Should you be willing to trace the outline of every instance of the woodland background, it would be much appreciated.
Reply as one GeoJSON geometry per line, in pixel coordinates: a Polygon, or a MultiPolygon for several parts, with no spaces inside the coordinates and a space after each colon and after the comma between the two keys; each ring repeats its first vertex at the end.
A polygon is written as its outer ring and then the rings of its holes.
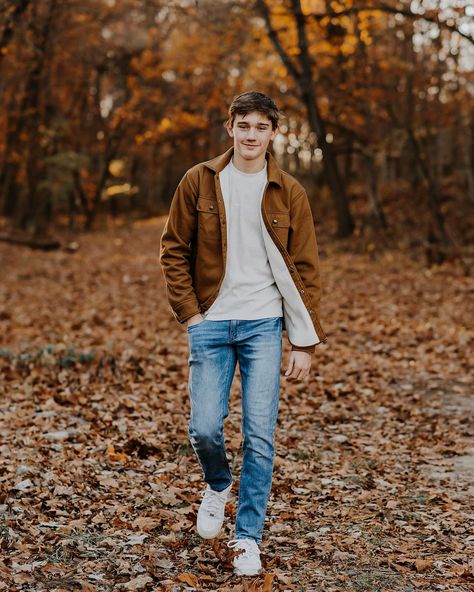
{"type": "Polygon", "coordinates": [[[473,80],[474,41],[472,5],[462,0],[424,2],[412,1],[235,1],[85,0],[79,3],[72,0],[3,0],[0,21],[0,211],[7,235],[28,234],[43,240],[51,233],[51,225],[64,224],[73,229],[91,229],[99,213],[137,217],[165,214],[177,182],[188,167],[223,151],[229,144],[222,124],[233,95],[254,88],[273,96],[286,116],[273,147],[283,167],[303,180],[313,201],[315,218],[324,219],[340,237],[382,228],[388,236],[436,244],[434,260],[444,259],[446,250],[462,251],[472,236],[466,223],[474,203],[473,80]]]}
{"type": "MultiPolygon", "coordinates": [[[[0,591],[219,590],[223,592],[364,592],[466,591],[474,589],[473,306],[474,113],[473,88],[474,10],[468,0],[180,0],[0,0],[0,591]],[[237,499],[229,503],[224,533],[212,544],[199,540],[194,527],[203,484],[201,473],[187,438],[187,336],[169,309],[158,259],[159,241],[173,191],[187,167],[223,152],[231,143],[222,125],[233,96],[250,88],[270,94],[286,115],[272,149],[280,164],[307,187],[319,242],[323,291],[321,319],[329,340],[316,348],[310,380],[298,383],[282,380],[274,479],[262,552],[265,574],[248,582],[234,577],[224,541],[232,534],[237,499]]],[[[225,437],[237,477],[241,461],[240,374],[237,367],[225,437]]],[[[290,350],[285,340],[284,364],[290,350]]]]}

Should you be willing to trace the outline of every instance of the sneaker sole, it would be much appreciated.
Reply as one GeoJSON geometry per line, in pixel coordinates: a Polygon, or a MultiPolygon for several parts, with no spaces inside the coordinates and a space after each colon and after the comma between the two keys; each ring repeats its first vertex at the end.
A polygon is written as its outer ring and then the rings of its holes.
{"type": "Polygon", "coordinates": [[[234,570],[234,574],[240,576],[253,576],[258,575],[263,572],[263,568],[259,568],[258,570],[250,570],[246,571],[236,568],[234,570]]]}
{"type": "Polygon", "coordinates": [[[197,530],[198,535],[202,538],[206,540],[210,540],[216,538],[220,533],[222,529],[222,526],[216,534],[203,534],[197,530]]]}

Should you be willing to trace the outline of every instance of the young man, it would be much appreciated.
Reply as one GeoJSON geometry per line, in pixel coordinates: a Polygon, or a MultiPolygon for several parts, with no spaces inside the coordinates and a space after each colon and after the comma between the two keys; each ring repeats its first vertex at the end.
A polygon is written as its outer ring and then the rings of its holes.
{"type": "Polygon", "coordinates": [[[281,170],[267,148],[277,133],[279,113],[273,100],[260,92],[249,91],[236,97],[230,107],[226,127],[234,145],[216,158],[196,165],[187,171],[175,192],[161,239],[160,260],[165,277],[168,301],[178,322],[186,323],[189,342],[189,393],[191,405],[189,436],[207,482],[197,517],[197,531],[206,540],[217,536],[223,524],[225,506],[233,481],[225,451],[223,425],[228,413],[228,398],[238,360],[242,383],[243,458],[234,539],[227,544],[239,554],[232,561],[237,575],[255,575],[261,572],[260,550],[266,510],[271,488],[274,454],[274,434],[278,411],[282,346],[282,329],[286,330],[292,349],[285,375],[289,379],[303,379],[309,375],[315,345],[326,340],[319,318],[320,282],[317,243],[311,211],[305,190],[292,176],[281,170]]]}

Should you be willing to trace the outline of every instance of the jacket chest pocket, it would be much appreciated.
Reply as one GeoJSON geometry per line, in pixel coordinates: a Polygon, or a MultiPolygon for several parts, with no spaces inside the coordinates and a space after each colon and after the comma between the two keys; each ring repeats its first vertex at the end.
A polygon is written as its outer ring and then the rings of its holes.
{"type": "Polygon", "coordinates": [[[199,234],[201,238],[211,240],[220,240],[220,220],[217,201],[213,199],[205,197],[198,197],[197,203],[198,219],[199,234]]]}
{"type": "Polygon", "coordinates": [[[269,213],[268,216],[272,227],[285,249],[287,248],[290,223],[290,217],[289,213],[274,212],[276,213],[269,213]]]}

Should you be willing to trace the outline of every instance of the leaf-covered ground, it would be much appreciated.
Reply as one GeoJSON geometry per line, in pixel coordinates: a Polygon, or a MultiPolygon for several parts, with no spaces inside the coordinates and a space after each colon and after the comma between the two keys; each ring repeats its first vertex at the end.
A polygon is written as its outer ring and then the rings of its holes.
{"type": "MultiPolygon", "coordinates": [[[[188,441],[187,334],[169,310],[157,257],[163,219],[83,236],[77,253],[62,251],[43,253],[0,243],[0,559],[0,591],[216,590],[225,591],[461,591],[474,589],[474,441],[472,375],[473,330],[472,282],[455,263],[428,270],[401,252],[353,256],[328,242],[321,257],[324,292],[322,321],[330,340],[315,350],[311,380],[299,384],[282,379],[273,486],[262,551],[265,573],[257,578],[235,578],[225,544],[233,532],[241,452],[239,371],[234,378],[226,436],[236,478],[224,530],[216,542],[202,541],[195,532],[195,520],[203,486],[200,469],[188,441]]],[[[284,335],[283,374],[290,349],[284,335]]]]}

